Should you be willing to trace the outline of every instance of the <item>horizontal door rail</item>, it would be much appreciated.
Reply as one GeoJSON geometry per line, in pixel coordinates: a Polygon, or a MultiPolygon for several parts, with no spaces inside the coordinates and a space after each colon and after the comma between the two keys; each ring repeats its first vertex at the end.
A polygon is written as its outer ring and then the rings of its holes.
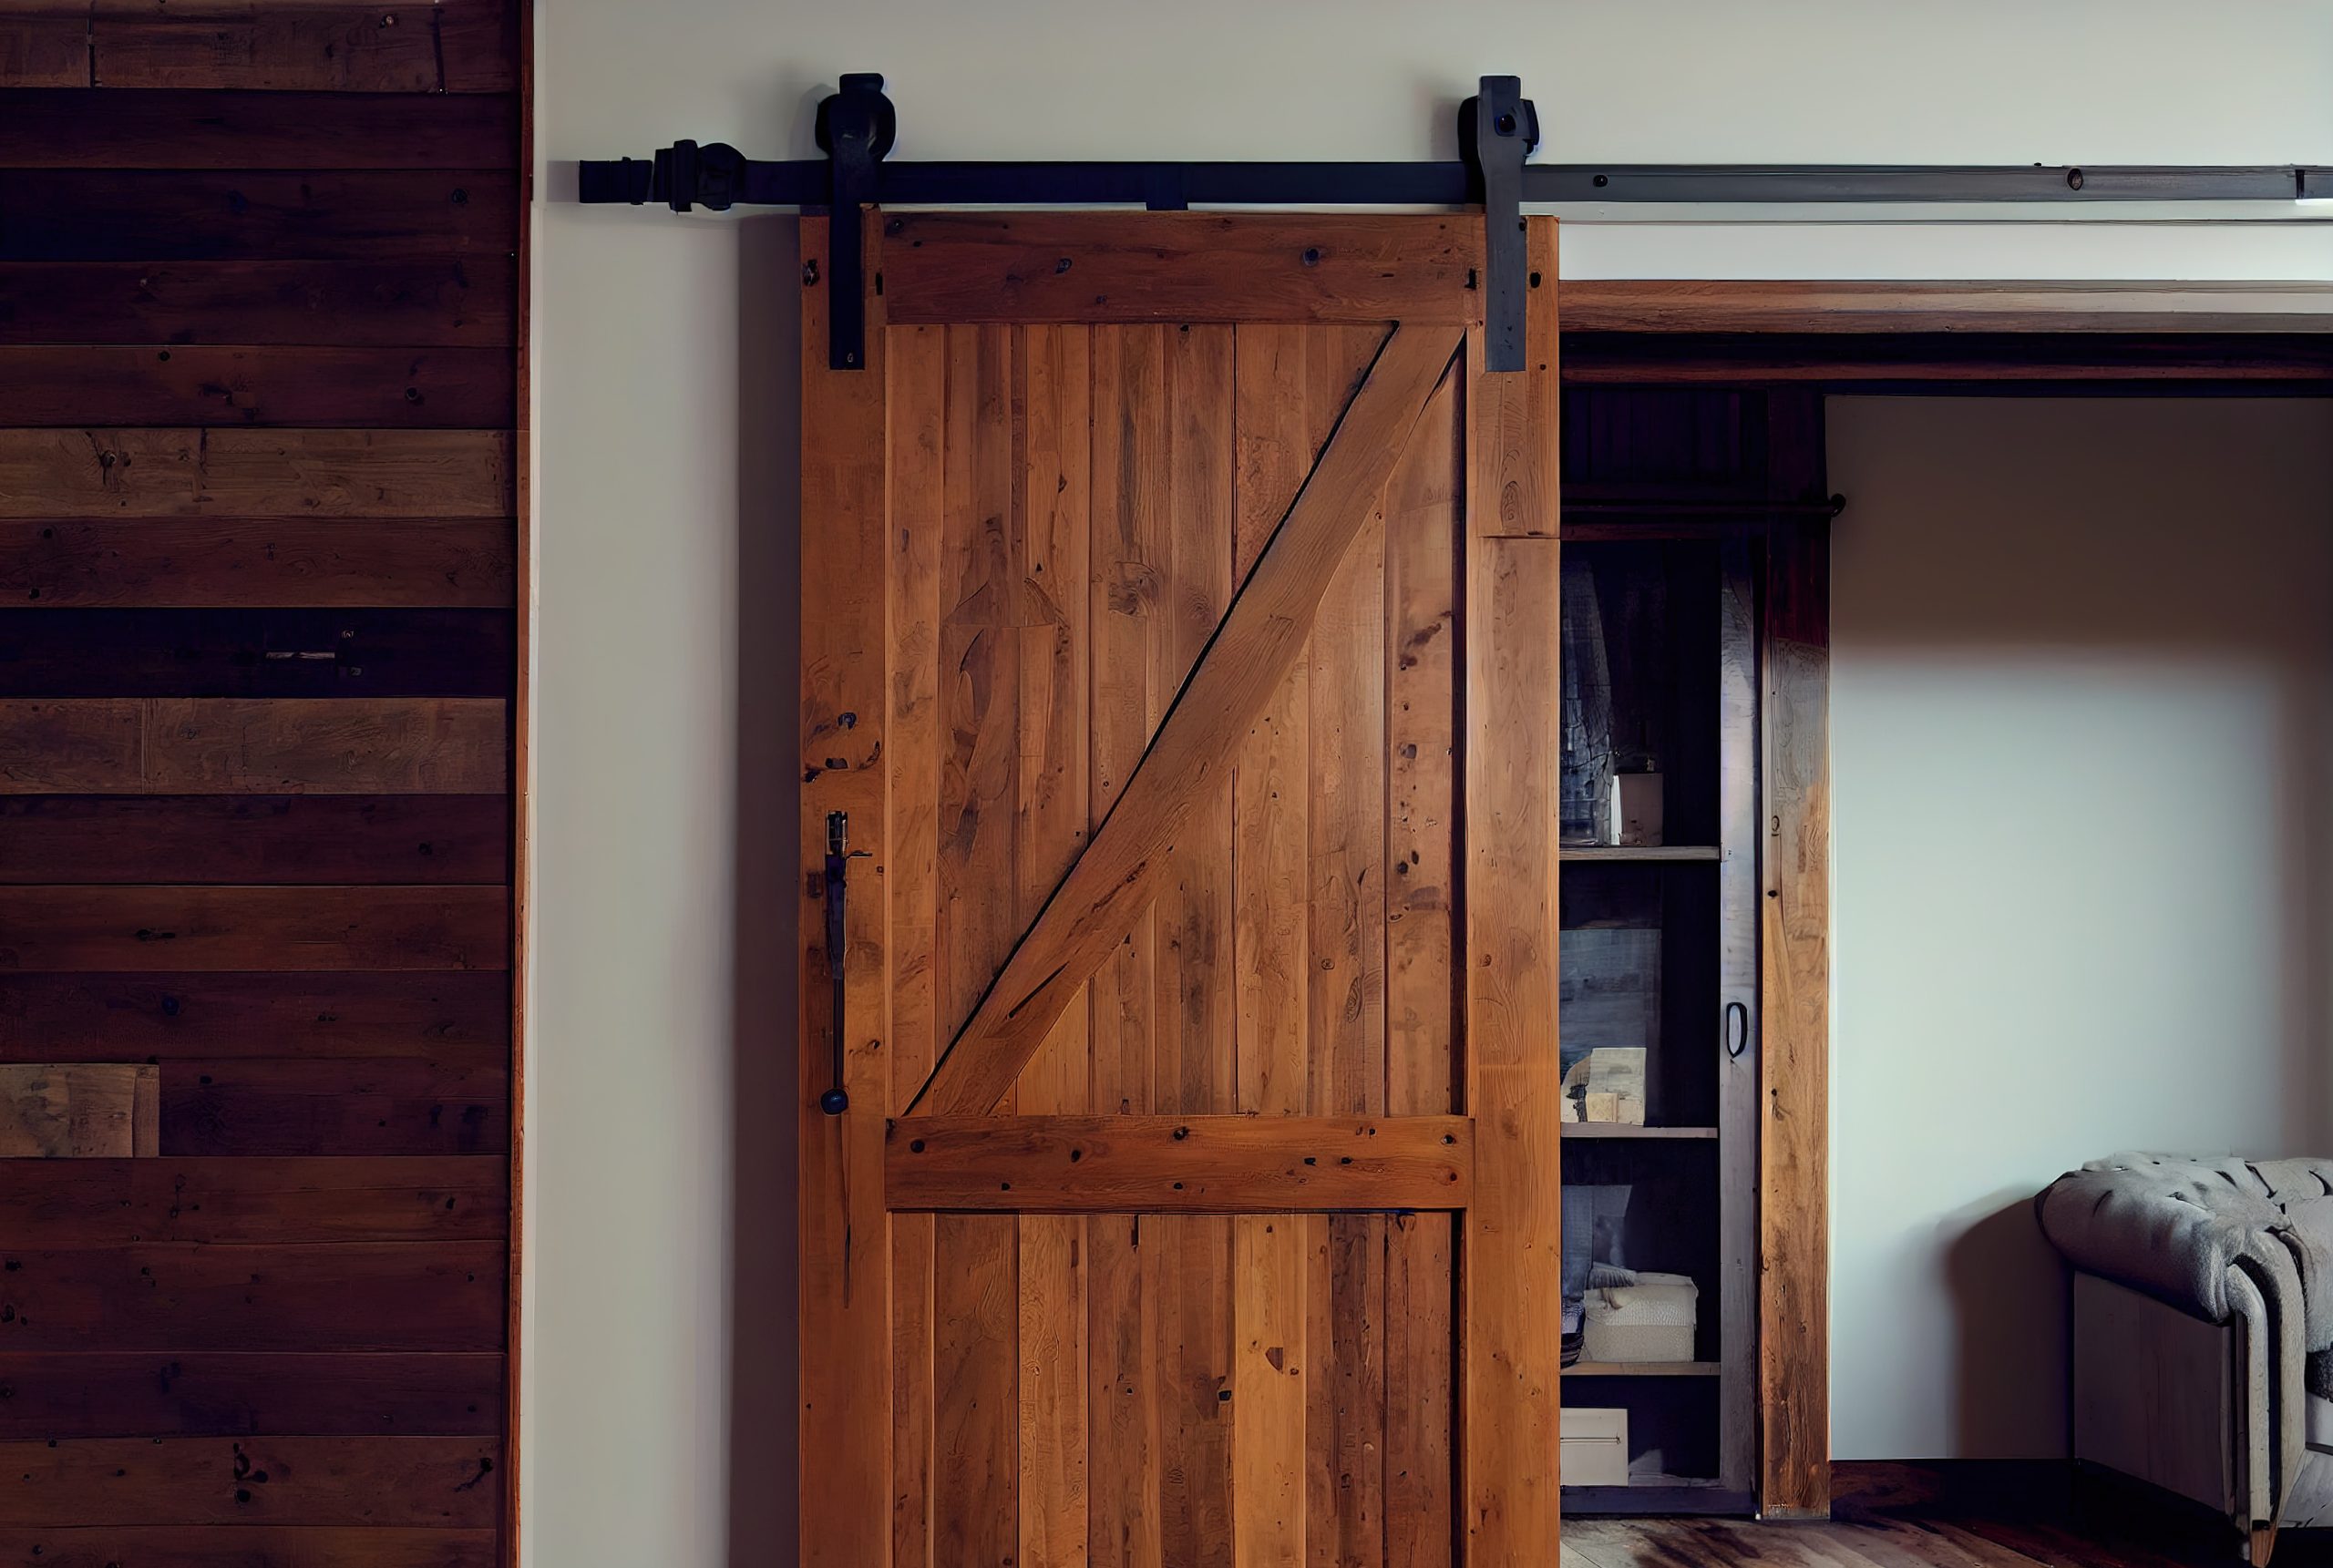
{"type": "Polygon", "coordinates": [[[1458,1116],[1051,1115],[922,1117],[894,1120],[886,1129],[886,1204],[892,1211],[996,1211],[1053,1213],[1260,1213],[1454,1210],[1469,1206],[1474,1175],[1473,1122],[1458,1116]]]}
{"type": "MultiPolygon", "coordinates": [[[[1520,198],[1525,205],[1582,203],[1931,203],[2294,200],[2333,196],[2333,168],[2294,164],[2255,166],[1950,166],[1527,163],[1522,169],[1520,198]]],[[[1460,161],[1039,161],[881,162],[870,200],[882,206],[1012,205],[1024,206],[1136,205],[1168,210],[1194,205],[1317,205],[1460,206],[1481,200],[1469,165],[1460,161]]],[[[745,159],[723,144],[690,145],[685,159],[585,160],[580,167],[579,200],[586,203],[825,207],[831,198],[827,159],[768,161],[745,159]]]]}

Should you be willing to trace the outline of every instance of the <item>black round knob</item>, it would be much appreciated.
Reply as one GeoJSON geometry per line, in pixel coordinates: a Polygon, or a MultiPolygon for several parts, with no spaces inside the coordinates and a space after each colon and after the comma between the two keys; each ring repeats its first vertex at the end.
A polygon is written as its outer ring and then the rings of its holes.
{"type": "Polygon", "coordinates": [[[838,1087],[827,1090],[822,1093],[819,1102],[821,1110],[827,1115],[839,1115],[848,1108],[848,1096],[844,1089],[838,1087]]]}

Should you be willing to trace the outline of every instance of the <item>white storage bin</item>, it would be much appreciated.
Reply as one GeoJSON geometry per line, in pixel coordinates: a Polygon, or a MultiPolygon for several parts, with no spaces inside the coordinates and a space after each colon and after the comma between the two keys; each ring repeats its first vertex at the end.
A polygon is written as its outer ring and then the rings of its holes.
{"type": "Polygon", "coordinates": [[[1560,1411],[1559,1441],[1560,1481],[1565,1486],[1592,1485],[1619,1486],[1629,1484],[1628,1411],[1624,1409],[1566,1408],[1560,1411]]]}
{"type": "Polygon", "coordinates": [[[1633,1286],[1590,1289],[1585,1298],[1583,1359],[1594,1362],[1663,1362],[1693,1360],[1698,1308],[1698,1287],[1690,1276],[1643,1272],[1633,1286]]]}

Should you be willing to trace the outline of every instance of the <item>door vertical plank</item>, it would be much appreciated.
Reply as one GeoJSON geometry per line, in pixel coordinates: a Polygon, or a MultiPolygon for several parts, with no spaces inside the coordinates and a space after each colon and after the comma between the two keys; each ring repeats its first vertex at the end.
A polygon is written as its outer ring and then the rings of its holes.
{"type": "Polygon", "coordinates": [[[1001,326],[951,326],[946,330],[941,503],[936,524],[940,536],[940,749],[938,954],[942,1028],[951,1037],[993,979],[1021,933],[1015,897],[1021,735],[1020,583],[1014,554],[1015,460],[1012,398],[1012,329],[1001,326]]]}
{"type": "MultiPolygon", "coordinates": [[[[1018,579],[1021,691],[1016,923],[1031,924],[1084,844],[1089,818],[1086,735],[1089,395],[1088,332],[1080,326],[1016,328],[1014,407],[1021,452],[1016,466],[1014,568],[1018,579]]],[[[1083,1568],[1089,1548],[1086,1220],[1079,1216],[1031,1214],[1020,1221],[1020,1568],[1083,1568]]],[[[1020,1081],[1018,1104],[1025,1113],[1084,1112],[1090,1102],[1089,1009],[1074,1004],[1064,1012],[1020,1081]]]]}
{"type": "Polygon", "coordinates": [[[1388,1320],[1386,1317],[1388,1219],[1381,1214],[1338,1214],[1306,1217],[1319,1222],[1318,1247],[1324,1257],[1326,1301],[1315,1316],[1307,1375],[1321,1390],[1313,1404],[1328,1419],[1312,1423],[1306,1441],[1320,1453],[1323,1488],[1315,1491],[1310,1515],[1312,1562],[1334,1568],[1374,1568],[1382,1562],[1385,1541],[1388,1320]]]}
{"type": "MultiPolygon", "coordinates": [[[[940,1020],[951,1035],[986,990],[1023,929],[1020,897],[1023,604],[1013,329],[996,324],[945,328],[939,557],[939,785],[936,948],[940,1020]]],[[[935,1222],[933,1561],[1001,1563],[1020,1550],[1019,1219],[947,1215],[935,1222]]],[[[999,1110],[1016,1109],[1011,1093],[999,1110]]]]}
{"type": "MultiPolygon", "coordinates": [[[[1447,1114],[1456,1109],[1458,989],[1454,954],[1455,762],[1458,521],[1462,493],[1462,382],[1454,375],[1437,391],[1389,486],[1386,508],[1388,843],[1386,951],[1388,1113],[1447,1114]]],[[[1448,1568],[1453,1551],[1454,1227],[1446,1213],[1393,1216],[1385,1223],[1383,1368],[1385,1423],[1382,1505],[1387,1568],[1448,1568]]]]}
{"type": "MultiPolygon", "coordinates": [[[[1386,525],[1382,497],[1325,592],[1311,641],[1307,803],[1308,1101],[1314,1112],[1382,1114],[1387,1110],[1386,959],[1387,844],[1386,525]]],[[[1377,1568],[1382,1546],[1384,1227],[1378,1215],[1319,1216],[1316,1250],[1327,1262],[1305,1360],[1318,1417],[1306,1438],[1316,1457],[1308,1532],[1311,1561],[1335,1568],[1377,1568]]],[[[1307,410],[1317,453],[1368,371],[1382,336],[1374,329],[1331,327],[1308,334],[1307,410]]]]}
{"type": "Polygon", "coordinates": [[[1234,1300],[1234,1357],[1231,1383],[1231,1560],[1236,1568],[1303,1568],[1306,1508],[1307,1223],[1321,1216],[1238,1215],[1231,1219],[1234,1300]]]}
{"type": "MultiPolygon", "coordinates": [[[[886,909],[881,898],[859,898],[848,909],[847,988],[849,1112],[830,1117],[818,1108],[829,1061],[828,973],[823,946],[822,891],[808,878],[800,916],[804,1016],[799,1038],[800,1460],[803,1491],[822,1502],[802,1512],[801,1560],[815,1568],[856,1568],[885,1559],[891,1533],[891,1368],[889,1224],[883,1203],[882,1147],[888,1092],[886,909]]],[[[825,852],[825,814],[848,810],[855,844],[883,864],[888,790],[882,765],[887,676],[884,604],[887,462],[882,299],[869,293],[867,368],[851,374],[827,370],[826,292],[807,284],[802,302],[803,459],[801,474],[803,690],[800,719],[803,747],[802,865],[818,866],[825,852]]],[[[803,220],[803,254],[822,259],[827,247],[825,220],[803,220]]],[[[879,226],[870,214],[864,220],[870,276],[879,250],[879,226]]]]}
{"type": "Polygon", "coordinates": [[[1479,332],[1470,337],[1468,535],[1465,613],[1466,1107],[1476,1121],[1477,1186],[1461,1246],[1464,1516],[1467,1561],[1484,1565],[1547,1561],[1558,1548],[1559,1508],[1557,1440],[1561,1343],[1559,1071],[1552,1023],[1557,1014],[1557,821],[1559,579],[1555,223],[1529,220],[1529,265],[1545,284],[1529,295],[1529,365],[1500,376],[1481,371],[1479,332]]]}
{"type": "MultiPolygon", "coordinates": [[[[891,1061],[889,1108],[902,1112],[938,1057],[940,1030],[937,945],[938,847],[940,781],[940,579],[947,394],[946,328],[916,327],[888,333],[891,478],[888,538],[890,605],[889,701],[889,854],[882,874],[889,902],[891,1061]]],[[[894,1353],[892,1562],[910,1566],[930,1562],[934,1428],[935,1225],[932,1214],[902,1213],[891,1215],[893,1349],[894,1353]]]]}
{"type": "Polygon", "coordinates": [[[1767,728],[1761,1060],[1758,1133],[1760,1162],[1760,1408],[1763,1513],[1769,1518],[1827,1517],[1830,1508],[1827,1356],[1829,792],[1828,750],[1829,538],[1827,526],[1813,522],[1778,528],[1771,534],[1764,668],[1767,728]]]}
{"type": "MultiPolygon", "coordinates": [[[[1218,324],[1161,329],[1167,365],[1167,466],[1172,568],[1158,586],[1162,610],[1152,645],[1154,704],[1147,720],[1153,734],[1228,611],[1233,590],[1233,328],[1218,324]]],[[[1156,901],[1157,989],[1154,1013],[1156,1104],[1200,1115],[1234,1111],[1237,1091],[1230,779],[1226,775],[1209,800],[1192,810],[1156,901]]],[[[1181,1255],[1171,1279],[1178,1295],[1179,1422],[1167,1416],[1165,1468],[1169,1485],[1179,1476],[1197,1562],[1228,1562],[1233,1516],[1231,1440],[1238,1412],[1219,1398],[1231,1384],[1235,1279],[1231,1222],[1223,1216],[1194,1215],[1180,1220],[1181,1255]]]]}
{"type": "MultiPolygon", "coordinates": [[[[1148,719],[1152,734],[1223,620],[1233,595],[1233,336],[1228,325],[1186,325],[1168,332],[1168,474],[1173,566],[1164,589],[1163,640],[1152,646],[1158,700],[1148,719]]],[[[1171,873],[1158,893],[1157,1060],[1166,1102],[1193,1113],[1230,1112],[1236,1108],[1235,989],[1233,979],[1232,798],[1228,773],[1207,800],[1193,808],[1177,845],[1171,873]]]]}
{"type": "Polygon", "coordinates": [[[1161,1568],[1160,1382],[1155,1349],[1159,1341],[1158,1314],[1165,1273],[1158,1256],[1166,1234],[1158,1222],[1137,1215],[1095,1215],[1088,1221],[1090,1331],[1088,1501],[1090,1561],[1098,1568],[1161,1568]]]}
{"type": "MultiPolygon", "coordinates": [[[[1382,1112],[1386,1071],[1384,1030],[1385,827],[1384,529],[1382,497],[1345,554],[1322,599],[1310,645],[1316,650],[1309,682],[1308,886],[1309,1108],[1317,1114],[1382,1112]]],[[[1336,421],[1368,373],[1380,336],[1369,329],[1326,328],[1310,334],[1307,402],[1315,451],[1325,446],[1336,421]]]]}
{"type": "Polygon", "coordinates": [[[1440,1212],[1389,1216],[1385,1284],[1386,1358],[1386,1443],[1384,1465],[1385,1559],[1389,1568],[1448,1568],[1454,1560],[1454,1452],[1453,1424],[1458,1408],[1456,1395],[1454,1278],[1456,1267],[1454,1215],[1440,1212]]]}
{"type": "Polygon", "coordinates": [[[1019,1548],[1018,1446],[1020,1412],[1018,1344],[1018,1215],[944,1214],[936,1216],[933,1339],[934,1419],[931,1563],[1003,1564],[1014,1559],[1019,1548]]]}
{"type": "MultiPolygon", "coordinates": [[[[1147,624],[1156,597],[1150,586],[1169,559],[1165,510],[1156,493],[1165,456],[1165,364],[1157,327],[1091,328],[1088,593],[1088,827],[1098,825],[1140,759],[1152,723],[1147,624]]],[[[1090,1447],[1088,1463],[1089,1547],[1093,1563],[1116,1568],[1164,1568],[1163,1419],[1170,1419],[1165,1296],[1175,1272],[1166,1254],[1176,1235],[1171,1225],[1140,1216],[1107,1216],[1090,1224],[1090,1447]]],[[[1091,1108],[1100,1113],[1144,1113],[1154,1110],[1150,1013],[1155,916],[1146,908],[1087,988],[1091,1108]]]]}
{"type": "MultiPolygon", "coordinates": [[[[1308,899],[1309,646],[1245,739],[1233,768],[1236,1014],[1239,1111],[1268,1114],[1307,1112],[1308,899]]],[[[1308,328],[1252,323],[1236,328],[1234,577],[1244,581],[1309,474],[1319,449],[1305,392],[1308,328]]]]}
{"type": "MultiPolygon", "coordinates": [[[[1092,825],[1097,827],[1136,768],[1170,693],[1156,691],[1151,648],[1164,635],[1156,628],[1172,567],[1170,519],[1164,493],[1167,447],[1164,328],[1135,326],[1093,328],[1089,632],[1091,638],[1089,804],[1092,825]]],[[[1096,1111],[1142,1112],[1153,1109],[1153,982],[1156,912],[1146,907],[1089,987],[1096,1111]]]]}

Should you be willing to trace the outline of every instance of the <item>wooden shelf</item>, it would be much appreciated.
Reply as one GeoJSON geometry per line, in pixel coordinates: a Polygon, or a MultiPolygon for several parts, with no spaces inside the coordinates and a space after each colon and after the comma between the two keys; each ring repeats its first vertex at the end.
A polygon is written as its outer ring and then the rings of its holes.
{"type": "Polygon", "coordinates": [[[1716,845],[1680,845],[1627,846],[1588,845],[1562,847],[1559,851],[1560,861],[1568,863],[1660,864],[1715,862],[1721,858],[1721,850],[1716,845]]]}
{"type": "Polygon", "coordinates": [[[1564,1512],[1582,1515],[1727,1514],[1754,1512],[1754,1500],[1748,1490],[1733,1488],[1715,1478],[1650,1474],[1634,1477],[1624,1486],[1565,1486],[1561,1488],[1564,1512]]]}
{"type": "Polygon", "coordinates": [[[1613,1122],[1561,1122],[1561,1135],[1566,1139],[1694,1140],[1716,1140],[1719,1135],[1718,1128],[1704,1126],[1647,1126],[1613,1122]]]}
{"type": "Polygon", "coordinates": [[[1602,1362],[1581,1361],[1562,1368],[1565,1377],[1715,1377],[1721,1374],[1722,1363],[1715,1361],[1602,1362]]]}

